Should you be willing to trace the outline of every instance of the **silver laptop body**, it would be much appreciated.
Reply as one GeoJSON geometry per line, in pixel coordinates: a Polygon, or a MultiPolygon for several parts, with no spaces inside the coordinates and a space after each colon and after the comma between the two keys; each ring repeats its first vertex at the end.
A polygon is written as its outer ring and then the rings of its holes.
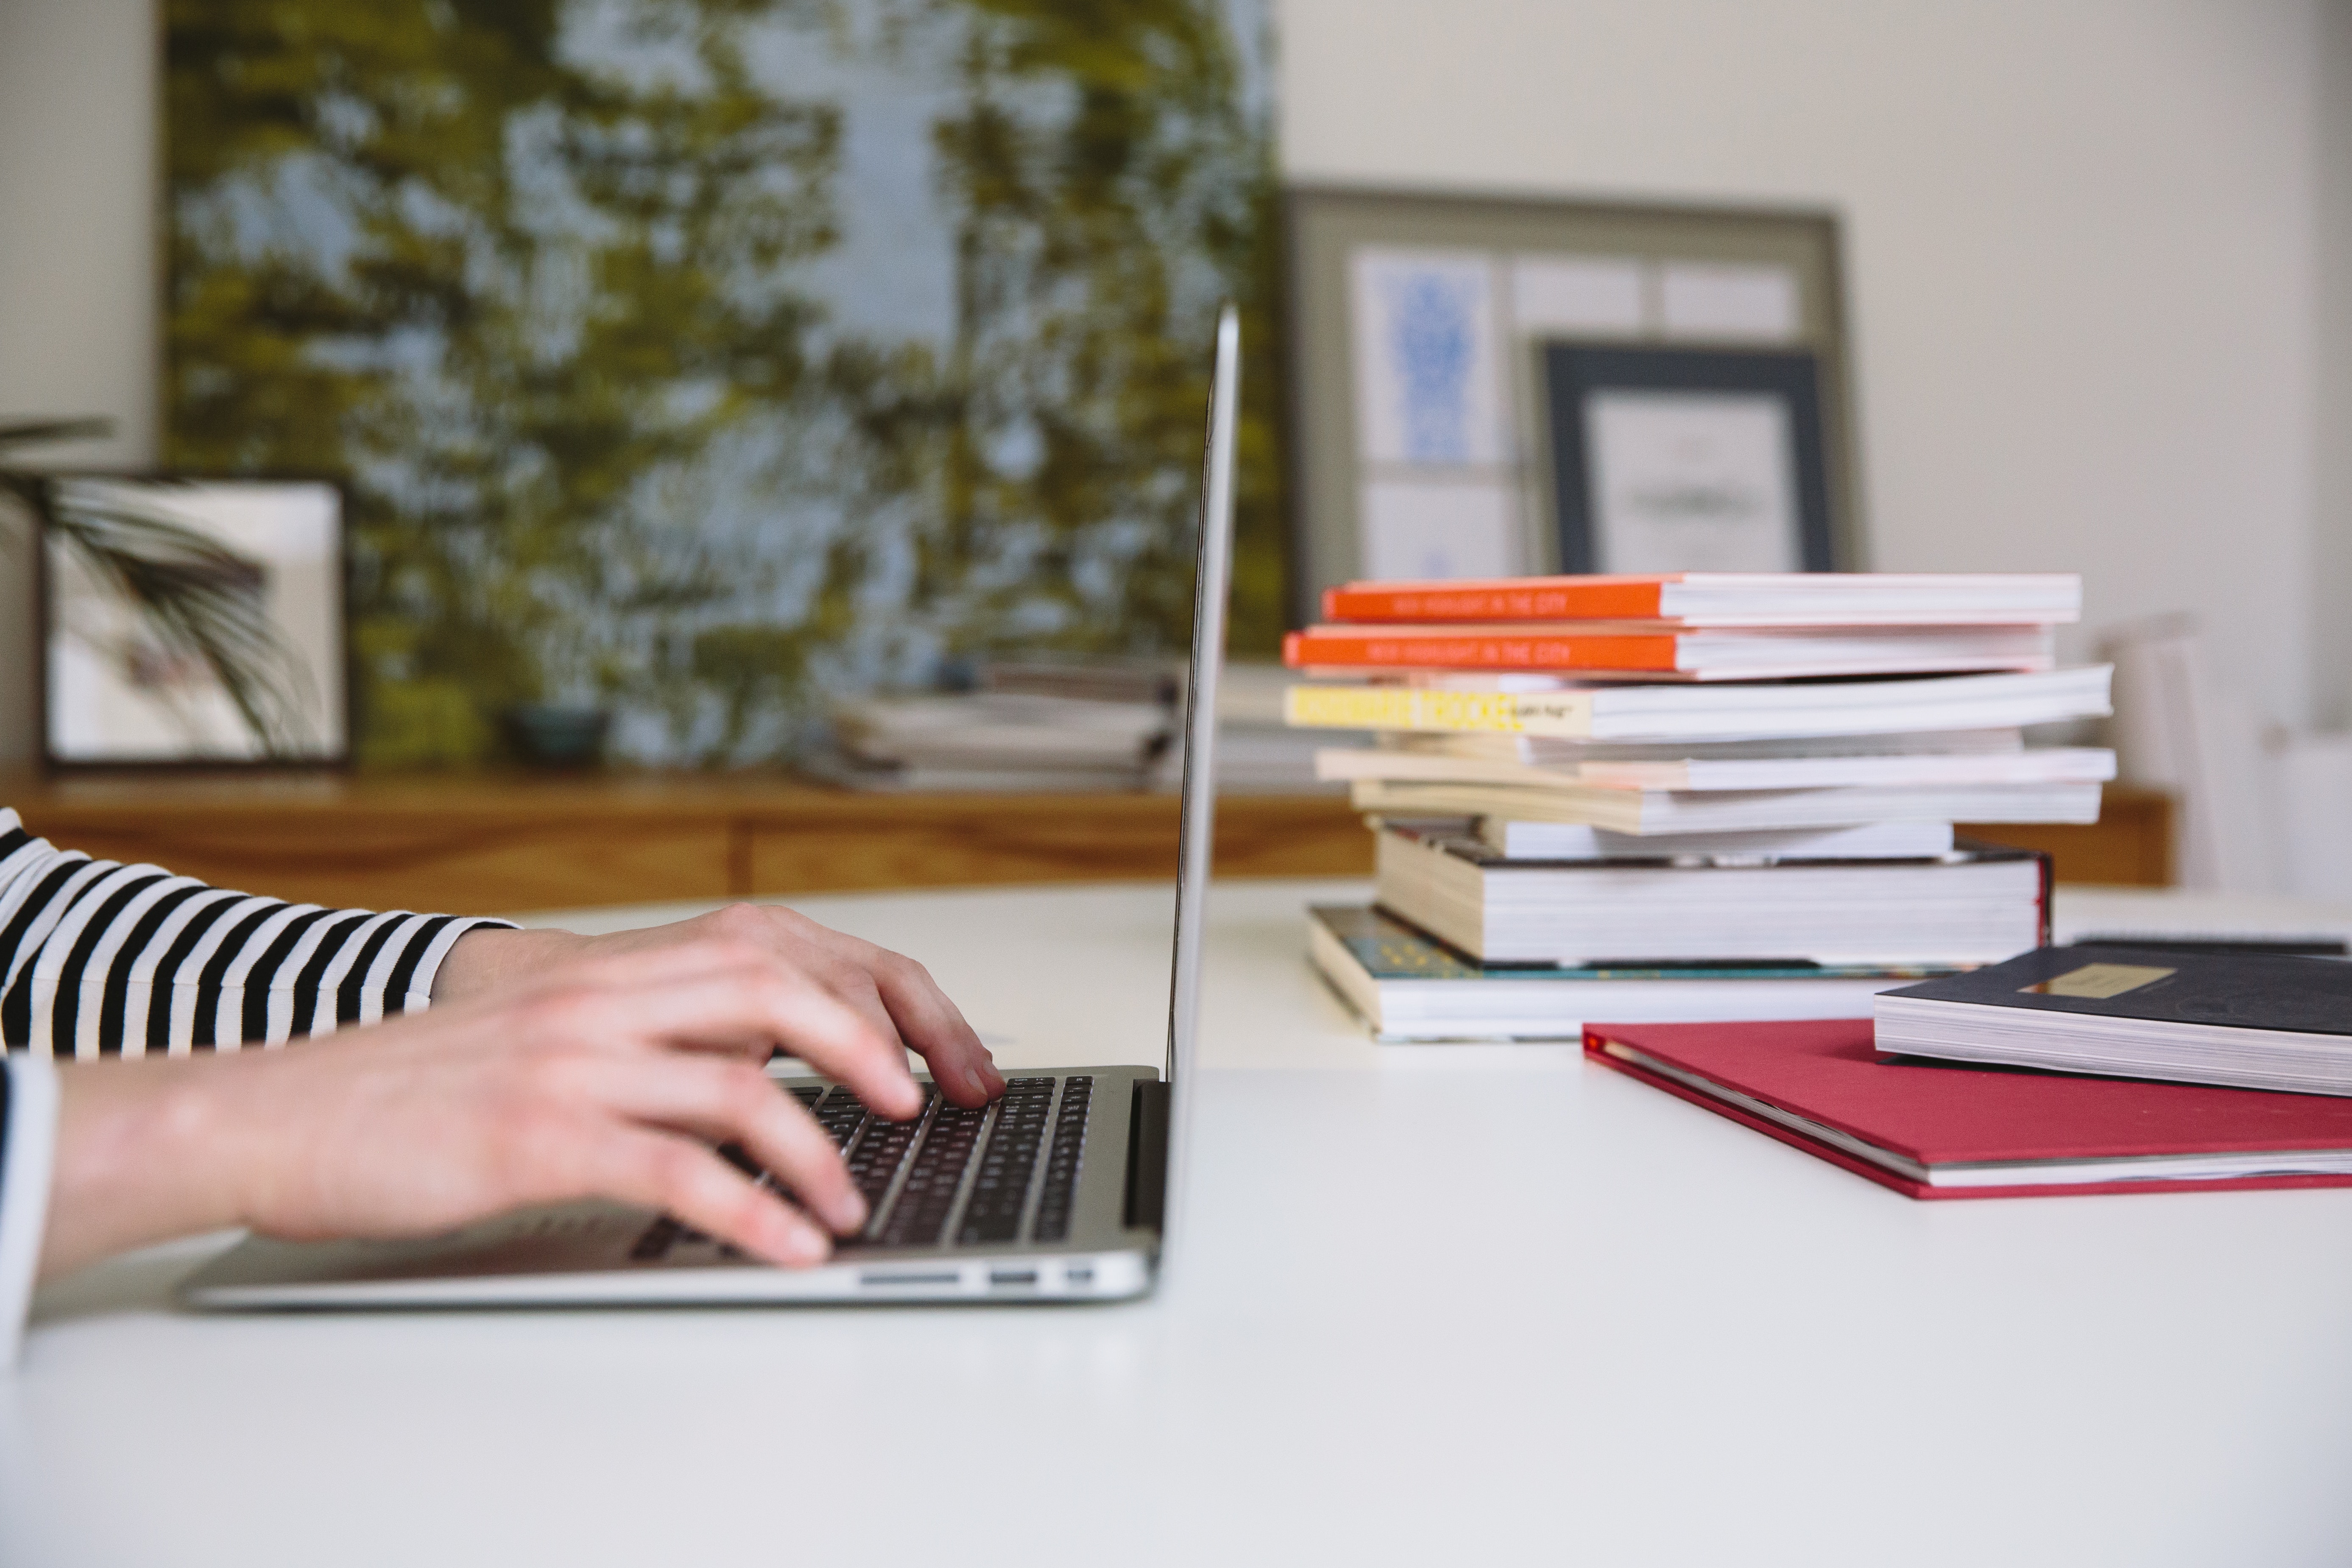
{"type": "Polygon", "coordinates": [[[961,1111],[932,1095],[921,1117],[902,1124],[874,1119],[829,1079],[781,1077],[780,1092],[796,1093],[841,1143],[855,1177],[878,1195],[867,1230],[819,1268],[787,1271],[747,1259],[660,1215],[597,1202],[525,1211],[432,1238],[394,1242],[288,1243],[251,1237],[191,1276],[179,1289],[184,1305],[210,1310],[737,1303],[1106,1300],[1145,1295],[1167,1263],[1181,1183],[1198,1011],[1202,916],[1213,834],[1215,698],[1223,645],[1233,523],[1240,329],[1231,306],[1218,321],[1202,500],[1190,678],[1184,695],[1182,795],[1169,1026],[1164,1069],[1116,1066],[1028,1070],[1012,1076],[1007,1095],[982,1112],[961,1111]]]}

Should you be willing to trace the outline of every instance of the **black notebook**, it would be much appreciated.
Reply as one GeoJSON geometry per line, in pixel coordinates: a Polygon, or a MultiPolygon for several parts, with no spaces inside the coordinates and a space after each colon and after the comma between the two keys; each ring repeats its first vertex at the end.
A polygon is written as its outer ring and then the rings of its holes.
{"type": "Polygon", "coordinates": [[[1892,991],[1875,998],[1875,1038],[1883,1052],[2066,1071],[2352,1096],[2352,963],[2326,958],[2080,945],[2042,949],[1995,965],[1892,991]]]}

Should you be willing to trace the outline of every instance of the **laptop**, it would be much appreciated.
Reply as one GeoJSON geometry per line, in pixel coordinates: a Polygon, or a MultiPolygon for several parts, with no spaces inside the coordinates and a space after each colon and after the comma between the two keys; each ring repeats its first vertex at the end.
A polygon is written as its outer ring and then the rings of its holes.
{"type": "MultiPolygon", "coordinates": [[[[250,1237],[193,1275],[179,1289],[182,1304],[204,1310],[845,1302],[1062,1302],[1129,1299],[1148,1293],[1168,1262],[1179,1197],[1198,1018],[1202,915],[1213,835],[1216,691],[1223,645],[1233,521],[1240,328],[1230,305],[1217,321],[1195,574],[1191,673],[1183,696],[1181,810],[1167,1046],[1162,1069],[1119,1065],[1038,1069],[1010,1077],[1007,1094],[981,1111],[949,1105],[921,1076],[929,1100],[919,1117],[901,1123],[875,1118],[842,1086],[823,1079],[779,1077],[778,1092],[794,1094],[835,1139],[873,1210],[866,1228],[820,1267],[793,1271],[753,1261],[665,1215],[604,1202],[527,1210],[422,1240],[293,1243],[250,1237]]],[[[739,1151],[721,1150],[751,1174],[766,1179],[739,1151]]]]}

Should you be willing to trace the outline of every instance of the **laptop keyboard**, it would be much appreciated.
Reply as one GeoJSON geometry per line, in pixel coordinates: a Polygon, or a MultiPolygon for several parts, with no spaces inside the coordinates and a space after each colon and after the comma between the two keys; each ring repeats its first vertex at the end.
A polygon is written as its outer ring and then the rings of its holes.
{"type": "MultiPolygon", "coordinates": [[[[870,1208],[869,1223],[859,1240],[891,1247],[936,1245],[950,1237],[961,1245],[1012,1244],[1021,1240],[1025,1216],[1029,1239],[1042,1243],[1066,1240],[1084,1152],[1093,1079],[1077,1076],[1012,1078],[1002,1099],[980,1110],[948,1104],[929,1084],[921,1113],[898,1123],[875,1117],[844,1087],[787,1086],[844,1152],[851,1178],[870,1208]]],[[[639,1261],[659,1261],[677,1247],[709,1241],[709,1237],[664,1215],[652,1223],[633,1246],[629,1257],[639,1261]]],[[[740,1148],[728,1144],[719,1152],[747,1173],[767,1178],[740,1148]]]]}
{"type": "Polygon", "coordinates": [[[995,1131],[984,1154],[957,1235],[960,1244],[1010,1243],[1016,1237],[1053,1096],[1052,1079],[1011,1079],[998,1107],[995,1131]]]}

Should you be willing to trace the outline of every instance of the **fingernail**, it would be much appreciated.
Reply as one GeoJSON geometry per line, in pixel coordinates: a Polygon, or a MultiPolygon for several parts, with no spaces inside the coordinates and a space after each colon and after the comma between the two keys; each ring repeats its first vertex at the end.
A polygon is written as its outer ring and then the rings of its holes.
{"type": "Polygon", "coordinates": [[[832,1206],[832,1221],[836,1231],[845,1234],[856,1232],[863,1227],[869,1215],[868,1205],[858,1193],[851,1191],[843,1194],[832,1206]]]}
{"type": "Polygon", "coordinates": [[[964,1076],[969,1086],[972,1091],[983,1097],[989,1096],[991,1092],[988,1083],[977,1068],[968,1068],[964,1076]]]}
{"type": "Polygon", "coordinates": [[[830,1252],[830,1241],[812,1227],[796,1224],[787,1234],[782,1248],[786,1263],[793,1265],[814,1264],[824,1259],[830,1252]]]}

